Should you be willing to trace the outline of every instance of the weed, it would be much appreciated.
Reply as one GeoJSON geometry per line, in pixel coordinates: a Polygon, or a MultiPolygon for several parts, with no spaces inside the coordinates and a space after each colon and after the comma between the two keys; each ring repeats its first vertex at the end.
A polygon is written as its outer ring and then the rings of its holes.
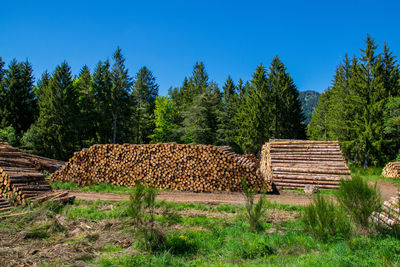
{"type": "Polygon", "coordinates": [[[172,234],[167,237],[166,247],[168,251],[169,251],[174,254],[185,254],[192,253],[196,251],[198,247],[198,245],[194,239],[189,235],[177,234],[172,234]]]}
{"type": "Polygon", "coordinates": [[[339,239],[349,238],[352,229],[351,224],[343,208],[334,204],[333,201],[327,199],[323,196],[318,194],[314,197],[313,201],[310,205],[306,206],[304,210],[302,219],[306,230],[318,238],[324,241],[327,241],[332,238],[339,239]]]}
{"type": "Polygon", "coordinates": [[[346,210],[352,217],[353,221],[365,228],[369,227],[369,218],[372,212],[380,209],[381,203],[381,199],[380,192],[375,182],[375,186],[370,186],[366,180],[359,176],[355,176],[350,180],[342,180],[338,191],[336,195],[338,201],[346,210]]]}

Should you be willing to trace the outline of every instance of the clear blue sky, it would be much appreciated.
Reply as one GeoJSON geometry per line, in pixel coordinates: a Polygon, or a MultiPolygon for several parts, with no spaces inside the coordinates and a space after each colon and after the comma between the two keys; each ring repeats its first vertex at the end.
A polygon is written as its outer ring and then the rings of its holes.
{"type": "Polygon", "coordinates": [[[274,56],[278,55],[285,64],[299,89],[323,91],[330,85],[336,67],[345,53],[357,54],[364,45],[365,36],[369,32],[381,47],[387,41],[395,55],[400,55],[400,24],[399,19],[400,1],[217,1],[116,1],[1,1],[0,6],[0,56],[8,63],[13,58],[20,60],[28,59],[33,65],[36,77],[40,77],[41,73],[46,69],[52,72],[64,59],[71,65],[73,73],[77,74],[82,65],[87,64],[92,70],[98,61],[110,58],[116,47],[120,46],[126,58],[126,63],[132,77],[144,64],[152,70],[160,86],[160,94],[165,94],[170,86],[180,86],[185,76],[189,76],[196,61],[203,61],[211,79],[217,82],[221,87],[229,74],[236,82],[240,77],[248,81],[259,62],[268,66],[274,56]]]}

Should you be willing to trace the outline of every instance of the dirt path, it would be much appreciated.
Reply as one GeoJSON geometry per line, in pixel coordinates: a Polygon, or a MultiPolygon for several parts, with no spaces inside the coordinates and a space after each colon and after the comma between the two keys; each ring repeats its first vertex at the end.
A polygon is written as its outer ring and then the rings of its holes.
{"type": "MultiPolygon", "coordinates": [[[[160,200],[164,200],[169,202],[182,203],[192,203],[213,205],[222,204],[233,204],[237,205],[244,204],[244,199],[241,193],[204,193],[182,192],[172,191],[174,192],[161,192],[157,199],[160,200]]],[[[269,201],[282,204],[305,205],[310,204],[310,196],[307,195],[289,191],[281,191],[280,195],[267,195],[266,197],[269,201]]],[[[80,200],[93,201],[97,200],[108,201],[120,201],[129,199],[128,194],[102,193],[79,191],[69,191],[80,200]]],[[[384,200],[396,195],[398,190],[398,187],[387,181],[379,180],[377,185],[380,187],[382,196],[384,200]]],[[[372,185],[374,182],[371,182],[372,185]]]]}

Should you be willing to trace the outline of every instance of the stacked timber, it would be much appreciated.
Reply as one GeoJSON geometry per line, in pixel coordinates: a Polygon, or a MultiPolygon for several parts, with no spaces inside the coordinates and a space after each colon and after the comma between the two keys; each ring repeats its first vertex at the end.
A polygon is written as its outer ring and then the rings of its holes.
{"type": "Polygon", "coordinates": [[[60,162],[19,152],[16,148],[12,147],[5,142],[0,141],[0,195],[16,204],[22,204],[26,200],[33,200],[44,195],[52,192],[51,187],[45,179],[45,175],[37,170],[39,169],[49,170],[54,166],[60,164],[60,162]],[[37,168],[38,164],[45,167],[37,168]]]}
{"type": "Polygon", "coordinates": [[[241,180],[245,177],[249,184],[260,190],[272,191],[271,183],[265,183],[256,165],[249,159],[233,152],[230,147],[220,147],[208,145],[190,145],[171,143],[157,144],[133,145],[129,144],[119,145],[94,145],[77,153],[59,170],[52,175],[51,180],[63,182],[74,182],[82,186],[103,183],[130,187],[135,185],[136,181],[141,181],[149,185],[162,189],[199,192],[232,191],[241,191],[241,180]]]}
{"type": "Polygon", "coordinates": [[[400,176],[400,162],[389,162],[385,167],[382,172],[382,176],[384,177],[391,178],[399,178],[400,176]]]}
{"type": "Polygon", "coordinates": [[[382,226],[388,228],[392,228],[396,226],[399,227],[400,225],[400,206],[399,202],[400,198],[400,193],[398,196],[390,198],[389,200],[385,201],[381,209],[381,211],[374,211],[370,217],[370,220],[376,225],[382,226]]]}
{"type": "Polygon", "coordinates": [[[10,206],[9,202],[4,199],[0,196],[0,213],[2,212],[6,212],[10,210],[10,206]]]}
{"type": "Polygon", "coordinates": [[[341,178],[350,178],[350,171],[342,154],[338,141],[317,141],[295,140],[284,140],[274,139],[267,143],[262,147],[260,169],[265,179],[274,183],[278,188],[295,189],[304,189],[306,185],[313,185],[320,189],[333,189],[338,188],[341,178]]]}

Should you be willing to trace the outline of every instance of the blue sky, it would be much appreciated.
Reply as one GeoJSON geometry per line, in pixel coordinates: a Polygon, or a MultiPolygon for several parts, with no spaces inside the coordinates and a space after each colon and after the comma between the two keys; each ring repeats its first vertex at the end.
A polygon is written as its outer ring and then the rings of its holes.
{"type": "Polygon", "coordinates": [[[17,1],[0,2],[0,55],[7,63],[13,58],[20,60],[28,59],[33,65],[36,77],[40,77],[41,73],[45,70],[53,71],[64,59],[71,65],[73,73],[77,74],[82,65],[87,64],[92,70],[98,61],[110,58],[117,46],[121,47],[126,59],[126,64],[132,76],[144,65],[152,70],[160,86],[160,94],[165,94],[170,86],[180,86],[185,76],[189,76],[196,61],[204,61],[209,77],[221,86],[230,74],[236,82],[240,77],[248,81],[259,62],[268,66],[275,55],[279,56],[286,66],[300,90],[311,90],[324,91],[331,83],[336,67],[346,52],[351,55],[359,53],[359,49],[364,47],[364,41],[367,33],[371,34],[381,48],[384,42],[388,43],[395,55],[399,55],[400,51],[399,13],[400,1],[180,1],[17,1]]]}

